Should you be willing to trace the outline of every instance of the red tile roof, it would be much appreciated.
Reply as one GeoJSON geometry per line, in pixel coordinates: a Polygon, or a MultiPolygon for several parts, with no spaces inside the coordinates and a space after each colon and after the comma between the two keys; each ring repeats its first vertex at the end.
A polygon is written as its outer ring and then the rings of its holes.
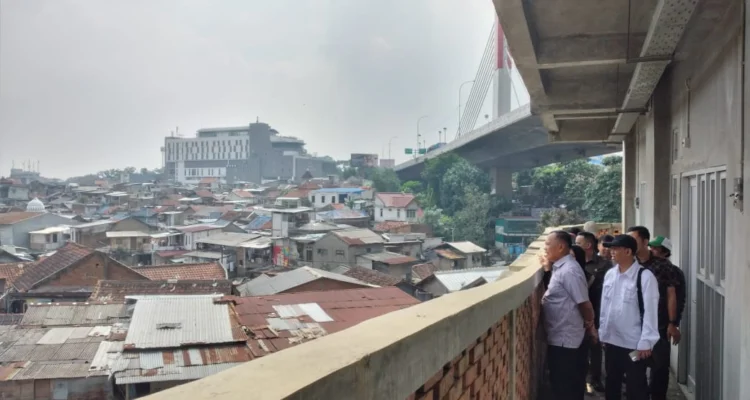
{"type": "Polygon", "coordinates": [[[211,192],[207,190],[199,190],[194,192],[197,194],[195,195],[201,198],[214,198],[214,194],[211,192]]]}
{"type": "Polygon", "coordinates": [[[21,221],[35,217],[43,214],[44,213],[30,212],[12,212],[8,213],[0,213],[0,225],[9,225],[14,224],[21,221]]]}
{"type": "Polygon", "coordinates": [[[412,266],[412,278],[416,281],[420,281],[434,274],[437,268],[434,264],[430,263],[423,263],[425,264],[420,264],[412,266]]]}
{"type": "Polygon", "coordinates": [[[214,183],[218,181],[218,178],[214,177],[203,177],[199,182],[199,184],[207,184],[214,183]]]}
{"type": "Polygon", "coordinates": [[[17,262],[15,263],[10,263],[0,264],[0,279],[5,280],[7,286],[12,285],[18,277],[22,275],[24,269],[29,267],[34,263],[28,262],[17,262]]]}
{"type": "Polygon", "coordinates": [[[408,193],[377,193],[377,198],[383,203],[385,207],[402,208],[407,207],[411,202],[415,200],[415,195],[408,193]]]}
{"type": "Polygon", "coordinates": [[[310,292],[251,297],[226,297],[225,299],[234,301],[234,309],[241,324],[250,330],[248,344],[255,357],[259,357],[348,328],[366,320],[420,303],[397,287],[356,289],[310,292]],[[268,318],[275,318],[290,322],[284,327],[290,329],[279,329],[278,325],[271,329],[268,318]],[[272,306],[287,306],[284,311],[293,315],[279,318],[279,312],[272,306]],[[298,306],[306,303],[305,308],[318,308],[311,315],[306,313],[304,308],[298,306]],[[293,328],[300,323],[307,323],[305,330],[293,328]]]}
{"type": "Polygon", "coordinates": [[[96,252],[94,250],[71,242],[70,242],[56,251],[53,255],[45,258],[24,269],[23,274],[15,281],[14,286],[21,291],[26,291],[55,274],[63,270],[72,266],[96,252]]]}
{"type": "Polygon", "coordinates": [[[226,280],[209,281],[203,280],[182,280],[175,283],[171,283],[166,280],[138,281],[126,281],[100,280],[94,288],[88,301],[105,302],[119,302],[124,301],[126,296],[139,295],[172,295],[217,294],[230,295],[232,291],[232,285],[230,281],[226,280]]]}
{"type": "Polygon", "coordinates": [[[299,199],[307,198],[310,191],[310,190],[293,189],[283,195],[283,197],[296,198],[301,198],[299,199]]]}
{"type": "Polygon", "coordinates": [[[391,275],[371,269],[358,266],[348,267],[348,271],[344,272],[343,275],[377,286],[394,286],[402,282],[402,280],[391,275]]]}
{"type": "Polygon", "coordinates": [[[186,280],[222,280],[226,279],[226,273],[223,267],[217,263],[200,263],[198,264],[173,264],[139,267],[135,267],[135,271],[145,276],[151,280],[167,280],[171,279],[186,280]]]}
{"type": "Polygon", "coordinates": [[[251,198],[255,197],[251,192],[244,190],[236,189],[231,192],[235,195],[242,198],[251,198]]]}

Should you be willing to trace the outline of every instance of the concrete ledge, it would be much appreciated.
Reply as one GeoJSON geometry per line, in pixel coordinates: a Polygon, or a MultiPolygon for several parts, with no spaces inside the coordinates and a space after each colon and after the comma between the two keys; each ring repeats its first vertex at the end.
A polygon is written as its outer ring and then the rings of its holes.
{"type": "Polygon", "coordinates": [[[459,292],[370,320],[348,329],[316,340],[301,346],[293,347],[206,378],[149,396],[149,400],[170,399],[202,399],[221,400],[240,399],[271,400],[282,399],[329,400],[333,399],[380,400],[404,399],[411,395],[438,371],[506,315],[523,304],[541,282],[541,269],[535,256],[514,263],[515,273],[505,279],[472,289],[459,292]]]}

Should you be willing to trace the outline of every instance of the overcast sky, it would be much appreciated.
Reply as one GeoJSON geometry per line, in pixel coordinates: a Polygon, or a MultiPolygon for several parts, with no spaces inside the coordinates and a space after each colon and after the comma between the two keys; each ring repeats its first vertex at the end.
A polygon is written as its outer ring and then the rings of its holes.
{"type": "Polygon", "coordinates": [[[415,145],[416,121],[422,115],[430,115],[421,125],[429,144],[437,141],[437,130],[447,126],[450,138],[455,134],[459,83],[474,77],[495,16],[491,0],[0,0],[0,176],[8,174],[12,161],[40,160],[42,175],[61,178],[128,166],[154,168],[162,165],[160,149],[166,136],[179,125],[179,133],[191,137],[198,128],[245,125],[259,117],[286,135],[298,136],[307,142],[309,151],[343,160],[353,152],[381,152],[391,136],[396,136],[391,151],[403,161],[403,148],[415,145]]]}

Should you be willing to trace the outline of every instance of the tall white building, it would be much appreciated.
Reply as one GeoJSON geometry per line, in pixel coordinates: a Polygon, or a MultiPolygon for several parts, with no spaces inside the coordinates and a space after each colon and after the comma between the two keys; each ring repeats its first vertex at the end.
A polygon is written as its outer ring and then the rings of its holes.
{"type": "Polygon", "coordinates": [[[218,178],[223,181],[248,181],[260,183],[261,179],[296,179],[309,169],[314,176],[324,176],[335,170],[335,164],[332,159],[313,157],[307,154],[304,148],[305,142],[294,137],[282,136],[266,123],[254,123],[240,127],[212,128],[199,130],[194,138],[170,137],[165,138],[164,155],[167,178],[183,183],[197,183],[203,178],[218,178]]]}

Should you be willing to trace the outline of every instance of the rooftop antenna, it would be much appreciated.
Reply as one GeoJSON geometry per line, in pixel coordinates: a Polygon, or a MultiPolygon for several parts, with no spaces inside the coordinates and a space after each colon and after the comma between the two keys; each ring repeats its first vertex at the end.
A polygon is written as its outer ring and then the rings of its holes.
{"type": "Polygon", "coordinates": [[[259,116],[256,116],[256,123],[259,123],[259,116]]]}

